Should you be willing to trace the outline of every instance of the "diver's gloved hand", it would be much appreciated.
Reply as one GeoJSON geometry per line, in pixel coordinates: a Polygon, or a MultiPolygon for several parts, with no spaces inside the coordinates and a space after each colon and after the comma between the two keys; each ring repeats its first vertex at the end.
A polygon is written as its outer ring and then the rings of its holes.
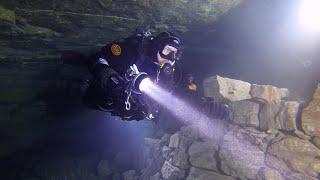
{"type": "Polygon", "coordinates": [[[202,106],[201,110],[210,117],[213,118],[227,120],[227,121],[231,120],[231,113],[230,109],[228,105],[220,102],[216,102],[211,98],[203,98],[202,101],[202,106]]]}

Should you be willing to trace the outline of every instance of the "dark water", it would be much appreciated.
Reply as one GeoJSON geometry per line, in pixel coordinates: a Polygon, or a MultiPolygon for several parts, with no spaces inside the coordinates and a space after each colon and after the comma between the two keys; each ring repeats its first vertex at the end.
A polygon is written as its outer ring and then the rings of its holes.
{"type": "Polygon", "coordinates": [[[309,97],[315,86],[319,80],[320,72],[320,40],[319,35],[302,31],[297,19],[299,1],[292,1],[288,0],[280,1],[258,1],[251,0],[247,1],[224,17],[220,19],[218,23],[207,27],[194,27],[195,30],[187,33],[186,38],[187,49],[185,54],[186,61],[185,68],[197,75],[201,79],[216,74],[246,81],[258,84],[269,84],[281,87],[289,88],[293,95],[302,99],[309,97]],[[207,29],[206,33],[201,33],[202,29],[207,29]]]}

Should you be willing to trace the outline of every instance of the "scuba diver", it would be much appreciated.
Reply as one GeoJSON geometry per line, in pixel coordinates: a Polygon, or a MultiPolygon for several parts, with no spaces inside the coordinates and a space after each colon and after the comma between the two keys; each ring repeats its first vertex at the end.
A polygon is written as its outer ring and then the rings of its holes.
{"type": "MultiPolygon", "coordinates": [[[[127,38],[113,42],[102,47],[100,51],[88,57],[78,53],[72,52],[65,52],[62,56],[63,63],[72,64],[76,63],[86,65],[93,77],[83,97],[83,103],[88,107],[92,109],[109,112],[114,116],[118,116],[125,120],[132,120],[155,119],[160,112],[160,106],[145,95],[139,89],[139,84],[143,78],[147,77],[155,83],[171,93],[180,88],[188,88],[185,94],[194,94],[197,88],[191,77],[186,75],[187,79],[185,81],[179,63],[182,53],[182,41],[177,35],[171,32],[162,32],[156,36],[152,36],[150,31],[137,33],[127,38]]],[[[226,105],[203,99],[195,101],[199,107],[205,107],[204,110],[211,116],[216,118],[225,119],[230,115],[226,105]]]]}

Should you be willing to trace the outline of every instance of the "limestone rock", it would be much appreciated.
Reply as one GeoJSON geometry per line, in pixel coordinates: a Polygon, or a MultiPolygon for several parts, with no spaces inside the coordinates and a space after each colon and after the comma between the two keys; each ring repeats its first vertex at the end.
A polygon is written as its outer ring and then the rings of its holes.
{"type": "Polygon", "coordinates": [[[162,137],[160,141],[160,144],[167,146],[168,146],[170,139],[171,135],[166,133],[162,136],[162,137]]]}
{"type": "Polygon", "coordinates": [[[320,150],[308,141],[303,140],[295,137],[288,136],[277,142],[272,143],[268,149],[268,153],[276,157],[280,160],[288,164],[289,167],[298,172],[310,175],[311,176],[317,177],[318,173],[320,172],[319,159],[317,159],[320,155],[320,150]]]}
{"type": "Polygon", "coordinates": [[[270,167],[274,169],[275,169],[281,173],[291,172],[291,171],[285,162],[284,162],[280,160],[276,157],[272,155],[268,154],[266,154],[265,159],[265,163],[270,167]]]}
{"type": "Polygon", "coordinates": [[[284,176],[286,180],[319,180],[319,178],[317,178],[304,174],[294,172],[290,172],[290,173],[285,174],[285,176],[284,176]]]}
{"type": "Polygon", "coordinates": [[[272,103],[268,104],[265,104],[261,107],[259,115],[259,127],[261,130],[268,131],[268,130],[270,131],[280,129],[280,121],[278,117],[277,119],[277,116],[280,110],[281,106],[281,104],[279,103],[272,103]]]}
{"type": "Polygon", "coordinates": [[[181,169],[185,170],[189,169],[189,163],[188,158],[189,160],[188,150],[190,146],[194,141],[198,139],[198,131],[196,127],[190,126],[184,126],[183,128],[182,126],[180,131],[171,136],[169,146],[170,149],[170,144],[173,149],[173,150],[169,155],[169,159],[172,158],[172,164],[177,167],[181,169]]]}
{"type": "Polygon", "coordinates": [[[316,136],[320,137],[320,84],[318,84],[318,86],[314,94],[312,99],[309,103],[307,107],[302,110],[302,115],[301,119],[302,127],[305,133],[312,136],[316,136]]]}
{"type": "Polygon", "coordinates": [[[14,11],[8,10],[10,9],[5,9],[4,7],[0,6],[0,24],[4,23],[3,22],[5,23],[14,24],[16,23],[16,19],[14,11]]]}
{"type": "Polygon", "coordinates": [[[191,141],[194,141],[200,138],[200,134],[199,129],[196,129],[198,128],[192,125],[187,125],[189,126],[185,126],[181,127],[180,132],[181,135],[187,138],[191,141]]]}
{"type": "Polygon", "coordinates": [[[235,178],[228,176],[223,175],[216,172],[204,170],[202,169],[192,167],[190,170],[188,177],[187,175],[187,180],[235,180],[235,178]]]}
{"type": "Polygon", "coordinates": [[[233,123],[240,125],[246,126],[250,126],[259,127],[259,121],[258,117],[259,111],[259,104],[250,101],[244,100],[242,101],[238,101],[231,103],[231,108],[233,115],[233,123]]]}
{"type": "Polygon", "coordinates": [[[179,141],[178,148],[175,149],[172,153],[172,164],[177,167],[181,169],[185,169],[185,170],[189,168],[189,166],[187,150],[189,147],[191,143],[190,139],[189,139],[181,134],[181,132],[179,132],[179,141]]]}
{"type": "Polygon", "coordinates": [[[172,149],[167,146],[163,146],[161,152],[163,158],[167,160],[169,160],[170,157],[169,157],[171,150],[172,149]]]}
{"type": "Polygon", "coordinates": [[[281,129],[288,131],[292,131],[297,130],[297,127],[296,122],[297,116],[299,109],[299,103],[294,101],[287,101],[282,104],[282,107],[279,116],[281,129]]]}
{"type": "Polygon", "coordinates": [[[172,165],[169,161],[165,161],[161,169],[162,177],[165,179],[178,179],[179,177],[180,169],[172,165]]]}
{"type": "Polygon", "coordinates": [[[112,174],[112,172],[109,162],[106,160],[101,160],[98,165],[97,170],[98,175],[101,176],[108,176],[112,174]]]}
{"type": "Polygon", "coordinates": [[[189,154],[190,158],[189,159],[191,166],[193,166],[199,168],[210,170],[217,171],[217,161],[215,158],[216,148],[218,147],[214,147],[210,142],[195,142],[190,146],[189,150],[189,154]]]}
{"type": "Polygon", "coordinates": [[[250,91],[251,85],[250,83],[238,80],[231,79],[218,76],[216,76],[205,79],[203,84],[204,88],[204,96],[207,97],[211,97],[217,100],[221,100],[238,101],[247,99],[251,99],[250,91]]]}
{"type": "Polygon", "coordinates": [[[174,134],[170,137],[169,146],[171,148],[178,148],[179,144],[179,135],[180,134],[176,133],[174,134]]]}
{"type": "Polygon", "coordinates": [[[186,150],[187,148],[182,147],[180,150],[180,148],[174,151],[173,150],[172,164],[181,169],[187,169],[189,168],[188,155],[186,152],[186,150]]]}
{"type": "Polygon", "coordinates": [[[164,145],[167,143],[162,143],[162,139],[145,138],[145,144],[143,150],[142,167],[143,168],[145,168],[141,170],[141,178],[144,179],[149,179],[150,177],[151,176],[160,171],[162,167],[165,160],[162,155],[162,145],[164,145]]]}
{"type": "Polygon", "coordinates": [[[307,135],[301,131],[300,130],[296,130],[295,129],[294,134],[301,139],[309,141],[311,140],[311,137],[307,135]]]}
{"type": "Polygon", "coordinates": [[[162,180],[161,175],[159,172],[155,174],[156,175],[151,176],[149,180],[162,180]]]}
{"type": "Polygon", "coordinates": [[[278,103],[280,102],[282,98],[284,98],[288,96],[288,89],[282,88],[278,88],[274,86],[268,85],[258,85],[254,84],[251,86],[251,90],[250,93],[252,97],[253,98],[261,102],[266,103],[278,103]]]}
{"type": "MultiPolygon", "coordinates": [[[[51,29],[56,32],[63,33],[63,37],[54,37],[50,40],[50,44],[57,44],[58,50],[75,49],[83,50],[88,49],[98,44],[104,44],[120,37],[126,36],[134,32],[137,27],[145,27],[148,25],[154,31],[161,31],[171,29],[175,29],[180,32],[186,32],[192,23],[203,24],[212,23],[232,8],[240,4],[241,0],[198,1],[186,1],[182,0],[174,1],[138,1],[134,0],[118,2],[118,1],[101,0],[97,1],[79,0],[53,1],[49,3],[40,2],[35,0],[26,1],[4,1],[0,3],[5,7],[9,7],[11,10],[0,8],[0,21],[4,20],[11,23],[15,23],[15,17],[20,17],[27,20],[28,25],[34,24],[46,29],[51,29]]],[[[3,39],[3,47],[12,47],[24,53],[24,57],[30,58],[34,55],[23,52],[26,43],[32,43],[31,47],[36,51],[38,47],[42,50],[47,49],[53,50],[49,54],[56,54],[55,48],[46,44],[46,39],[41,40],[41,36],[34,35],[38,38],[32,38],[28,37],[23,41],[19,38],[12,38],[9,40],[3,39]]],[[[12,32],[21,30],[18,25],[12,32]]],[[[0,28],[1,35],[7,28],[0,28]]],[[[10,37],[13,33],[9,32],[6,37],[10,37]]],[[[10,54],[20,58],[20,55],[10,54]]]]}
{"type": "Polygon", "coordinates": [[[123,179],[126,180],[138,180],[139,176],[138,178],[137,174],[135,170],[131,170],[124,172],[122,175],[123,179]]]}
{"type": "Polygon", "coordinates": [[[283,176],[277,171],[273,169],[265,167],[264,167],[260,169],[258,173],[257,178],[259,180],[284,180],[283,176]]]}
{"type": "Polygon", "coordinates": [[[264,152],[259,149],[259,147],[254,145],[245,138],[240,132],[234,131],[231,129],[224,137],[222,142],[223,142],[220,148],[219,154],[221,167],[221,170],[225,173],[234,177],[238,177],[241,179],[254,179],[258,173],[259,169],[265,166],[264,161],[264,152]]]}
{"type": "Polygon", "coordinates": [[[317,147],[320,149],[320,137],[316,137],[312,138],[312,143],[317,147]]]}
{"type": "Polygon", "coordinates": [[[276,134],[267,134],[263,132],[259,131],[255,128],[251,127],[246,127],[244,128],[240,128],[238,131],[244,138],[254,145],[258,146],[262,151],[265,151],[267,148],[268,144],[275,135],[276,134]]]}

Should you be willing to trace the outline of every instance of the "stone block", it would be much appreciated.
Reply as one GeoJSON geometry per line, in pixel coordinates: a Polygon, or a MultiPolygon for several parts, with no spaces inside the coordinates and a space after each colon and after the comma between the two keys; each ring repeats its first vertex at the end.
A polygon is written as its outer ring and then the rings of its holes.
{"type": "Polygon", "coordinates": [[[286,137],[280,140],[281,141],[276,141],[270,145],[268,149],[268,153],[274,156],[286,164],[295,171],[315,177],[317,177],[318,173],[320,172],[320,168],[319,164],[320,160],[316,158],[320,157],[320,150],[310,142],[302,139],[290,136],[286,136],[286,137]]]}
{"type": "Polygon", "coordinates": [[[230,101],[238,101],[242,100],[251,99],[250,91],[251,87],[250,83],[238,80],[231,79],[218,76],[216,76],[205,79],[203,84],[204,88],[204,96],[207,97],[211,97],[219,101],[227,100],[230,101]]]}
{"type": "Polygon", "coordinates": [[[264,131],[269,131],[276,130],[280,129],[280,121],[278,117],[277,119],[277,116],[280,110],[281,106],[281,104],[279,103],[273,103],[269,104],[266,104],[262,105],[260,110],[259,117],[259,128],[264,131]]]}
{"type": "Polygon", "coordinates": [[[244,126],[248,126],[259,127],[259,117],[258,119],[259,111],[259,104],[247,100],[244,100],[240,101],[236,101],[231,103],[230,107],[233,114],[233,123],[244,126]]]}
{"type": "Polygon", "coordinates": [[[217,173],[219,172],[210,171],[202,169],[192,167],[190,170],[188,177],[187,175],[187,180],[235,180],[235,178],[221,174],[217,173]]]}
{"type": "Polygon", "coordinates": [[[280,110],[279,116],[281,129],[288,131],[293,131],[297,130],[297,126],[296,122],[300,104],[298,102],[292,101],[289,101],[282,103],[281,112],[280,110]]]}
{"type": "Polygon", "coordinates": [[[258,85],[254,84],[251,86],[251,90],[250,93],[253,99],[257,100],[264,103],[280,103],[281,99],[282,99],[288,96],[288,89],[282,88],[278,88],[274,86],[268,85],[258,85]]]}
{"type": "Polygon", "coordinates": [[[188,153],[190,157],[189,159],[191,166],[193,166],[199,168],[215,171],[217,171],[218,170],[217,165],[216,153],[217,151],[216,147],[210,144],[212,143],[208,142],[194,142],[190,147],[188,153]]]}
{"type": "Polygon", "coordinates": [[[311,136],[315,136],[320,137],[320,84],[318,84],[318,86],[314,93],[313,97],[307,106],[302,110],[301,125],[305,133],[311,136]]]}
{"type": "Polygon", "coordinates": [[[258,146],[254,145],[243,136],[241,132],[230,130],[224,137],[220,149],[219,154],[221,170],[226,174],[235,177],[242,179],[255,179],[257,174],[260,169],[265,166],[264,161],[264,151],[260,150],[258,146]]]}

